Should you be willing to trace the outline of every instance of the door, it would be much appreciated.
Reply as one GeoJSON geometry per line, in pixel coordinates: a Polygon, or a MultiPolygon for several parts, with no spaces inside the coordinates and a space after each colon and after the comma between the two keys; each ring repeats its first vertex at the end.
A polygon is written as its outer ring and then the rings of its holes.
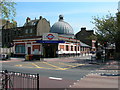
{"type": "Polygon", "coordinates": [[[44,57],[51,58],[56,57],[56,51],[58,48],[57,49],[58,45],[59,44],[45,44],[44,47],[44,57]]]}
{"type": "Polygon", "coordinates": [[[28,54],[31,54],[31,47],[28,47],[28,54]]]}

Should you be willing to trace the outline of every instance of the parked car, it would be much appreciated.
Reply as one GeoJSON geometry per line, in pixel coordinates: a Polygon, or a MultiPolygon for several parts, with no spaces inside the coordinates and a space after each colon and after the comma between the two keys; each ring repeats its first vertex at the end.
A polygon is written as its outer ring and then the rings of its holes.
{"type": "Polygon", "coordinates": [[[93,51],[90,51],[91,54],[95,54],[97,52],[93,51]]]}
{"type": "Polygon", "coordinates": [[[0,54],[0,60],[7,60],[8,59],[8,55],[6,54],[0,54]]]}

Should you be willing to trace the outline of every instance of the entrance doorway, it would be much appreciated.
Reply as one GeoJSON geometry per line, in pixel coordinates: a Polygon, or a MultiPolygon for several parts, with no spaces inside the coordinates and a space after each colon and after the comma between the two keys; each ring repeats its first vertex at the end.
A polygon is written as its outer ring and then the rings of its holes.
{"type": "Polygon", "coordinates": [[[31,54],[31,47],[28,47],[28,55],[31,54]]]}
{"type": "Polygon", "coordinates": [[[57,57],[56,51],[58,50],[58,44],[50,44],[46,43],[48,44],[43,44],[43,56],[47,58],[50,58],[57,57]]]}

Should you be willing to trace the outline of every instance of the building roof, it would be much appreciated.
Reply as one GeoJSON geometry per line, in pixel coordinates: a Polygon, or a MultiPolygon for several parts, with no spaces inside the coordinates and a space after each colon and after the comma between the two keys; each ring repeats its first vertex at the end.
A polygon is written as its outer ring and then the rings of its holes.
{"type": "Polygon", "coordinates": [[[63,16],[61,15],[59,15],[59,21],[54,24],[53,25],[51,28],[50,32],[53,33],[63,34],[68,35],[74,35],[73,28],[68,24],[70,23],[68,23],[63,20],[63,16]]]}
{"type": "Polygon", "coordinates": [[[10,20],[0,19],[0,29],[4,28],[2,29],[8,29],[12,28],[17,27],[17,22],[16,21],[12,22],[8,21],[10,20]]]}
{"type": "Polygon", "coordinates": [[[24,26],[33,26],[37,24],[38,20],[39,19],[34,19],[36,20],[30,20],[30,21],[25,23],[24,26]]]}
{"type": "Polygon", "coordinates": [[[85,47],[92,47],[82,42],[80,42],[80,46],[85,47]]]}

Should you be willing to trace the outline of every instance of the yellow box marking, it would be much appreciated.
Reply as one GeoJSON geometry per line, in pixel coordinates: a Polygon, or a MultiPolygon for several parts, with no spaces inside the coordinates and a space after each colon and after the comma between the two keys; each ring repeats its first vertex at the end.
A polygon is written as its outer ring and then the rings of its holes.
{"type": "MultiPolygon", "coordinates": [[[[50,64],[46,62],[41,62],[44,63],[53,67],[55,67],[55,70],[65,70],[69,68],[61,68],[57,66],[50,64]]],[[[31,64],[33,65],[37,68],[41,68],[50,69],[54,69],[52,68],[40,67],[36,64],[34,63],[31,64]]]]}
{"type": "Polygon", "coordinates": [[[73,66],[75,65],[64,64],[66,63],[60,63],[59,61],[59,64],[72,67],[73,66]]]}
{"type": "Polygon", "coordinates": [[[23,66],[20,64],[14,66],[21,67],[23,66]]]}
{"type": "Polygon", "coordinates": [[[41,68],[39,66],[34,63],[31,64],[38,68],[41,68]]]}
{"type": "Polygon", "coordinates": [[[75,67],[82,65],[86,65],[85,64],[81,64],[71,65],[64,63],[58,62],[58,64],[64,65],[69,67],[67,68],[62,68],[56,65],[51,64],[47,62],[40,62],[38,63],[42,63],[50,66],[54,68],[41,67],[34,63],[24,64],[24,65],[22,64],[15,65],[15,66],[20,67],[34,68],[39,68],[48,69],[61,70],[65,70],[75,67]],[[30,67],[25,65],[29,65],[35,66],[34,67],[30,67]]]}
{"type": "Polygon", "coordinates": [[[80,65],[84,65],[86,64],[81,64],[71,65],[64,63],[59,62],[59,64],[71,67],[82,66],[80,65]]]}
{"type": "Polygon", "coordinates": [[[61,68],[59,67],[46,62],[42,62],[48,65],[56,68],[60,70],[65,70],[69,68],[61,68]]]}

